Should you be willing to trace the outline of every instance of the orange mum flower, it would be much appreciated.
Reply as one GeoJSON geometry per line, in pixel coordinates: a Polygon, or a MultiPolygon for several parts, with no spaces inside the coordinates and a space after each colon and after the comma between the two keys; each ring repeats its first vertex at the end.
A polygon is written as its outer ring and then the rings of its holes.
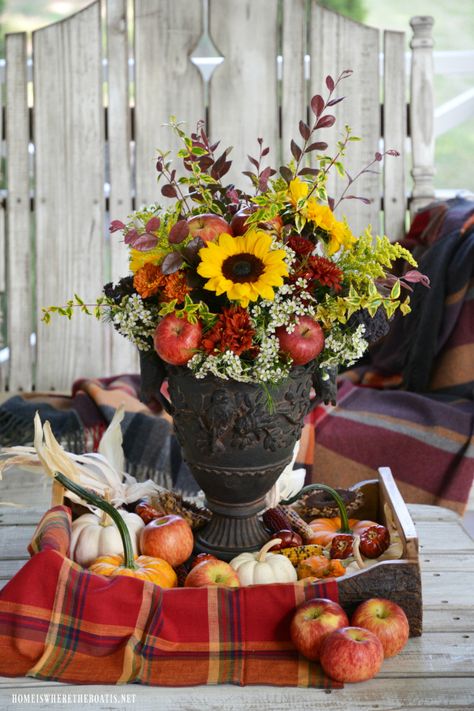
{"type": "Polygon", "coordinates": [[[147,298],[152,296],[157,293],[162,286],[165,278],[160,267],[148,262],[135,273],[133,280],[134,287],[138,294],[143,298],[147,298]]]}
{"type": "Polygon", "coordinates": [[[186,276],[184,272],[180,271],[164,277],[164,281],[162,295],[164,301],[169,301],[176,299],[178,303],[184,302],[186,294],[191,293],[186,281],[186,276]]]}
{"type": "Polygon", "coordinates": [[[205,336],[202,341],[202,346],[207,353],[212,355],[229,349],[237,355],[241,354],[252,349],[252,341],[255,331],[251,328],[249,316],[246,310],[239,306],[224,308],[216,323],[205,336]]]}

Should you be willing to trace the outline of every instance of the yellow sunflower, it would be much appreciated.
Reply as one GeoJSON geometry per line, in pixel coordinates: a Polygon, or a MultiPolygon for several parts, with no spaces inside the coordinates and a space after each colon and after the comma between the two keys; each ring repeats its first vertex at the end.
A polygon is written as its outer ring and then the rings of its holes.
{"type": "Polygon", "coordinates": [[[225,293],[230,300],[239,302],[242,307],[246,308],[250,301],[255,301],[260,297],[271,301],[275,297],[273,288],[283,285],[283,277],[288,275],[288,268],[284,261],[286,254],[284,250],[272,249],[272,237],[261,230],[251,229],[244,236],[236,237],[224,233],[214,242],[209,242],[199,251],[200,263],[197,270],[200,275],[208,279],[205,285],[206,289],[213,291],[218,295],[225,293]]]}

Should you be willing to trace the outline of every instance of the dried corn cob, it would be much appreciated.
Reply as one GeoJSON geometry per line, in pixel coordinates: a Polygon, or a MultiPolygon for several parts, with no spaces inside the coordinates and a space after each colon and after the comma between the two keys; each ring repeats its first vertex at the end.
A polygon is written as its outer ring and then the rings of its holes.
{"type": "Polygon", "coordinates": [[[150,504],[157,510],[162,511],[168,514],[176,514],[182,516],[189,524],[194,531],[207,524],[211,517],[211,513],[208,509],[198,506],[192,502],[184,500],[180,494],[165,490],[152,497],[150,504]]]}
{"type": "Polygon", "coordinates": [[[281,554],[288,558],[295,567],[297,567],[299,563],[308,558],[317,555],[322,555],[323,549],[320,545],[314,544],[306,544],[308,545],[297,546],[280,549],[275,551],[275,554],[281,554]]]}
{"type": "Polygon", "coordinates": [[[288,518],[281,509],[281,506],[276,508],[270,508],[266,510],[263,514],[262,518],[265,525],[271,532],[277,532],[281,530],[292,530],[291,524],[288,518]]]}
{"type": "Polygon", "coordinates": [[[289,521],[291,529],[300,534],[305,543],[309,543],[314,535],[313,531],[311,528],[291,506],[286,505],[284,506],[279,506],[275,509],[282,513],[289,521]]]}

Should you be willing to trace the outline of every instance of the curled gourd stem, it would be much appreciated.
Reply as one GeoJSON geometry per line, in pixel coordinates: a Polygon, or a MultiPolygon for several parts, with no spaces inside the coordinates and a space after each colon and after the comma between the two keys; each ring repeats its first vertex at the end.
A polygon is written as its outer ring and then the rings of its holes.
{"type": "Polygon", "coordinates": [[[271,539],[262,547],[258,553],[256,558],[258,562],[264,562],[266,554],[270,549],[276,545],[281,543],[282,541],[281,539],[277,538],[275,539],[271,539]]]}
{"type": "Polygon", "coordinates": [[[108,514],[117,527],[119,531],[122,541],[124,553],[124,564],[120,567],[136,570],[137,566],[134,561],[134,555],[131,538],[126,523],[118,511],[113,505],[94,493],[73,482],[63,474],[55,471],[54,475],[56,480],[60,483],[67,489],[90,504],[99,508],[107,514],[108,514]]]}
{"type": "Polygon", "coordinates": [[[289,499],[279,502],[280,505],[289,505],[293,503],[305,494],[315,490],[322,490],[328,492],[333,498],[338,506],[341,522],[341,526],[339,530],[340,533],[344,533],[351,534],[352,532],[349,526],[349,521],[345,504],[342,498],[335,489],[327,485],[318,483],[304,486],[299,492],[289,499]]]}
{"type": "Polygon", "coordinates": [[[366,567],[366,566],[361,556],[359,548],[360,540],[360,536],[356,535],[354,535],[353,546],[353,555],[357,564],[361,569],[366,567]]]}

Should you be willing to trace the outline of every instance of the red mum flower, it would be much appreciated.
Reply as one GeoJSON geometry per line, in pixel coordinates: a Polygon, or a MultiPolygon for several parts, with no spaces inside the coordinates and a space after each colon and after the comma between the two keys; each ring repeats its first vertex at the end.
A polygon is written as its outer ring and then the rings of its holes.
{"type": "Polygon", "coordinates": [[[293,235],[288,239],[287,244],[298,256],[302,257],[306,257],[310,255],[314,248],[314,244],[309,240],[303,237],[297,235],[293,235]]]}
{"type": "Polygon", "coordinates": [[[309,264],[312,274],[312,280],[319,282],[320,285],[329,287],[334,289],[334,291],[339,292],[342,287],[341,283],[343,276],[343,271],[327,258],[314,256],[309,258],[309,264]]]}
{"type": "Polygon", "coordinates": [[[240,356],[244,352],[252,349],[252,340],[255,333],[251,326],[249,316],[246,310],[239,306],[235,306],[224,309],[215,325],[210,330],[203,338],[202,342],[202,346],[208,354],[212,355],[229,350],[240,356]]]}

